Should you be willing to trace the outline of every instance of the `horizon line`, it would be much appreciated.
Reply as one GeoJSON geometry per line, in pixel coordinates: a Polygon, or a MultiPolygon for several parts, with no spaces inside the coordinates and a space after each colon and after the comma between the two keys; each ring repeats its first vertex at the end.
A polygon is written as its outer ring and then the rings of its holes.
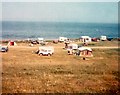
{"type": "Polygon", "coordinates": [[[1,22],[48,22],[61,23],[96,23],[100,24],[98,23],[111,24],[120,24],[117,22],[84,22],[72,21],[32,21],[24,20],[26,21],[14,20],[3,20],[5,21],[1,20],[0,21],[1,22]]]}

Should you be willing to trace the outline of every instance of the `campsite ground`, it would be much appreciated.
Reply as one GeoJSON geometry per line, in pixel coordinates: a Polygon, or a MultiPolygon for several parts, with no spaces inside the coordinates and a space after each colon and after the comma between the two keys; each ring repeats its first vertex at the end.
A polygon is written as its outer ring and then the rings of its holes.
{"type": "Polygon", "coordinates": [[[32,47],[28,46],[28,43],[18,43],[18,46],[13,46],[9,47],[9,51],[7,53],[0,53],[1,54],[2,54],[2,92],[5,93],[60,93],[58,92],[72,93],[119,93],[118,85],[120,80],[118,76],[119,73],[118,68],[118,63],[119,57],[118,53],[120,50],[114,47],[118,47],[118,41],[105,41],[103,42],[99,41],[101,42],[96,42],[89,44],[89,47],[95,47],[99,46],[103,48],[93,48],[93,56],[95,57],[87,58],[87,60],[82,60],[82,58],[78,56],[72,55],[68,55],[66,50],[64,48],[63,50],[64,44],[62,43],[55,44],[51,43],[47,44],[55,47],[55,53],[51,56],[40,56],[36,54],[32,53],[38,49],[38,45],[32,47]],[[105,47],[112,47],[110,48],[104,48],[105,47]]]}

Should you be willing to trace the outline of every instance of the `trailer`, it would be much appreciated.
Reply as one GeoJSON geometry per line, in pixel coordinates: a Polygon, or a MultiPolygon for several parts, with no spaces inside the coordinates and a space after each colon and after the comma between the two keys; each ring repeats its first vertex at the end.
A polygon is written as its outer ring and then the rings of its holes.
{"type": "Polygon", "coordinates": [[[65,42],[67,39],[67,37],[59,37],[59,42],[65,42]]]}
{"type": "Polygon", "coordinates": [[[78,49],[78,45],[74,43],[70,43],[72,44],[68,44],[68,49],[70,49],[74,50],[78,49]]]}
{"type": "Polygon", "coordinates": [[[106,41],[107,39],[107,37],[105,36],[101,36],[100,40],[101,38],[101,41],[106,41]]]}

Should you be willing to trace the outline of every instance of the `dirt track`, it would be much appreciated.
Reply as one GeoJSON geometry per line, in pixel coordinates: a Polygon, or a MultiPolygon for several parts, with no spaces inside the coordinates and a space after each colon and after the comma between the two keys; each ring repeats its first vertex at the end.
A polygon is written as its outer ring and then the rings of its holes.
{"type": "MultiPolygon", "coordinates": [[[[98,49],[113,49],[116,48],[114,49],[120,48],[119,46],[84,46],[87,47],[98,49]]],[[[40,46],[32,46],[34,47],[26,46],[12,46],[9,48],[35,48],[40,46]]],[[[55,48],[63,48],[64,47],[63,43],[62,45],[56,45],[55,48]]]]}
{"type": "Polygon", "coordinates": [[[116,49],[120,47],[116,46],[106,46],[108,47],[104,46],[93,46],[95,47],[90,47],[94,49],[94,48],[97,49],[116,49]]]}

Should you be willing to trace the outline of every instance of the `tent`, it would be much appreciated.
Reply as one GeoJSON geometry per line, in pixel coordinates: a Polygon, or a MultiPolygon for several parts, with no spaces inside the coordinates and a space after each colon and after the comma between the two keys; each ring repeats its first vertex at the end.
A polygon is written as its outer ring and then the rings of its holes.
{"type": "Polygon", "coordinates": [[[12,41],[9,41],[8,44],[8,46],[16,46],[17,45],[16,42],[12,41]]]}
{"type": "Polygon", "coordinates": [[[83,57],[93,57],[92,50],[91,48],[87,47],[80,47],[78,48],[79,52],[79,55],[83,57]]]}

